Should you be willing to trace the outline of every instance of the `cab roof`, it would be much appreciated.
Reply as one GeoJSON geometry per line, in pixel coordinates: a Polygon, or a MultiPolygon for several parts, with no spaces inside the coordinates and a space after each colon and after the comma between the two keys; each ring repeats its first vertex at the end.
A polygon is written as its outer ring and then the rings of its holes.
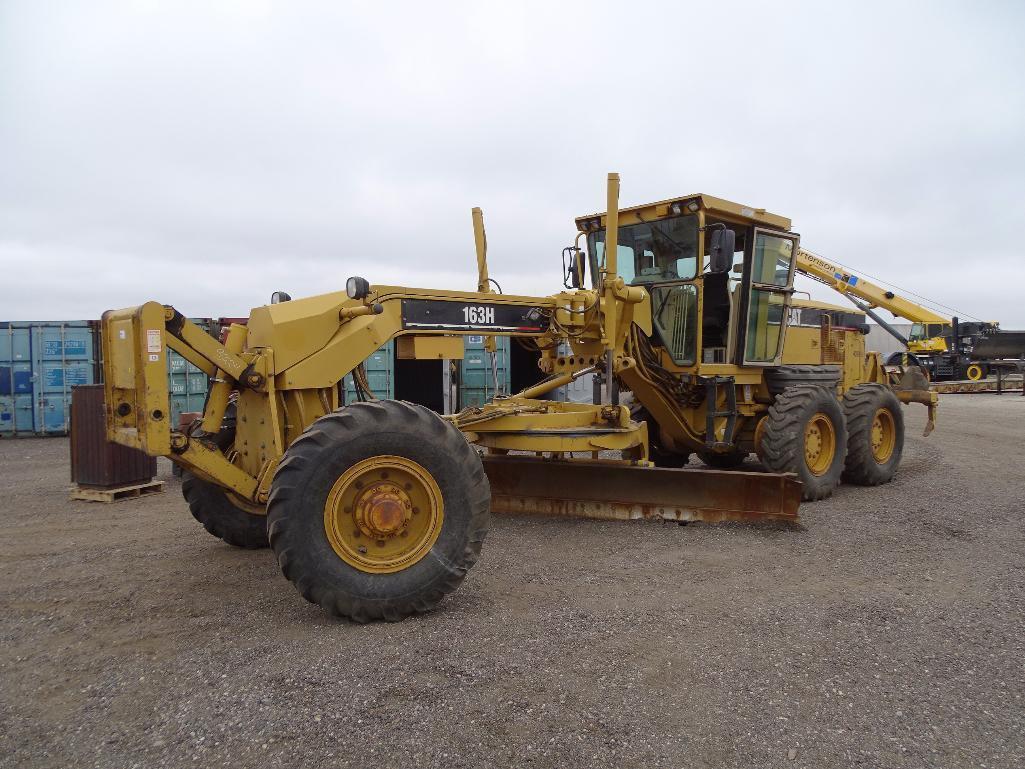
{"type": "MultiPolygon", "coordinates": [[[[764,209],[751,207],[701,193],[697,193],[655,202],[619,209],[620,226],[669,217],[676,214],[670,209],[677,203],[681,212],[693,212],[703,210],[714,218],[721,218],[733,221],[759,225],[774,229],[789,231],[791,226],[791,219],[768,212],[764,209]]],[[[598,212],[589,215],[577,217],[575,221],[580,232],[605,228],[606,212],[598,212]],[[593,226],[594,219],[599,219],[601,224],[597,227],[593,226]]]]}

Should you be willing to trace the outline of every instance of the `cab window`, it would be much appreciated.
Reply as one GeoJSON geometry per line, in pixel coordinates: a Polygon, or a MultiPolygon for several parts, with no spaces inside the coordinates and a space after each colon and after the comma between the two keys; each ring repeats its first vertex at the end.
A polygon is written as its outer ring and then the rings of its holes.
{"type": "MultiPolygon", "coordinates": [[[[627,283],[636,285],[640,284],[692,279],[696,276],[698,228],[696,215],[687,215],[674,218],[623,226],[618,229],[617,271],[627,283]]],[[[605,230],[590,233],[588,241],[592,275],[596,277],[605,266],[605,230]]]]}

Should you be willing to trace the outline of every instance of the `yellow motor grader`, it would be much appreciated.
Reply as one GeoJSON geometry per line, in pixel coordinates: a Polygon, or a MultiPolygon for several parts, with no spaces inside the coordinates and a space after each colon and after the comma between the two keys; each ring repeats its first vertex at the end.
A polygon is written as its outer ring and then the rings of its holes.
{"type": "Polygon", "coordinates": [[[619,519],[652,517],[678,521],[793,520],[800,500],[825,498],[841,481],[878,485],[894,477],[903,448],[902,401],[928,404],[931,422],[936,399],[911,376],[897,384],[876,353],[864,352],[863,314],[792,299],[799,240],[786,218],[703,194],[618,210],[619,177],[609,174],[606,212],[578,218],[576,243],[563,251],[564,291],[542,298],[492,292],[481,212],[472,212],[480,280],[475,292],[373,285],[359,276],[348,279],[346,290],[254,308],[246,325],[231,325],[222,345],[172,308],[155,302],[103,314],[102,332],[108,439],[172,460],[184,469],[183,492],[194,516],[223,541],[242,547],[271,546],[285,575],[306,598],[334,614],[356,620],[397,619],[429,609],[458,585],[477,558],[493,511],[560,514],[619,519]],[[513,336],[536,348],[543,381],[525,391],[444,417],[409,402],[371,400],[344,405],[341,381],[349,373],[365,385],[364,359],[393,338],[400,358],[462,359],[464,335],[513,336]],[[171,348],[211,377],[204,415],[183,430],[171,424],[165,357],[171,348]],[[555,402],[542,396],[588,373],[603,381],[592,404],[555,402]],[[768,473],[735,470],[753,451],[768,473]],[[680,469],[695,452],[711,469],[680,469]]]}

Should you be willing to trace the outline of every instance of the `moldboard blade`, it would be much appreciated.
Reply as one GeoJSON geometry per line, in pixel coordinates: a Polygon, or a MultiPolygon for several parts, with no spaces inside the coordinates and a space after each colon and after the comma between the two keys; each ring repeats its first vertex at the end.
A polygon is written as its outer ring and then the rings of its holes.
{"type": "Polygon", "coordinates": [[[802,486],[795,475],[748,472],[637,467],[619,463],[588,460],[551,460],[519,455],[486,455],[481,458],[491,486],[492,511],[498,513],[558,515],[613,520],[661,518],[670,520],[716,522],[724,521],[797,520],[802,486]]]}

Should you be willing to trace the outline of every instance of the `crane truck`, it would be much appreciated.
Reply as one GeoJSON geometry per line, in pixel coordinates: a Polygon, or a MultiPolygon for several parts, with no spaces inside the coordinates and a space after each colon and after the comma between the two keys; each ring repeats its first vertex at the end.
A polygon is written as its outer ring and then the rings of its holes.
{"type": "Polygon", "coordinates": [[[1005,331],[995,322],[973,321],[965,322],[956,317],[946,317],[883,288],[802,248],[795,269],[839,292],[907,347],[907,355],[896,353],[886,362],[896,366],[909,361],[921,367],[932,380],[958,379],[980,380],[998,368],[1020,370],[1025,351],[1025,331],[1005,331]],[[885,309],[893,315],[913,322],[910,334],[906,337],[878,314],[876,309],[885,309]]]}

